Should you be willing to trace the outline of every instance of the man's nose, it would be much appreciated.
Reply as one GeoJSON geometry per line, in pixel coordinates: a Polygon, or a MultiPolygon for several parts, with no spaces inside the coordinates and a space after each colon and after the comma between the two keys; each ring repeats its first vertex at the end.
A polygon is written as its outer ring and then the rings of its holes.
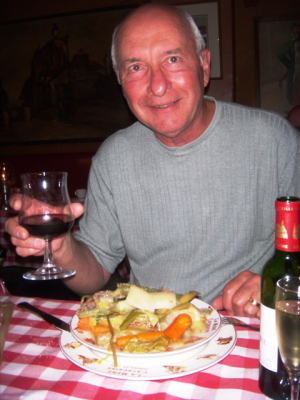
{"type": "Polygon", "coordinates": [[[152,68],[150,78],[149,89],[149,93],[151,93],[155,95],[156,96],[160,97],[164,95],[170,86],[170,83],[166,75],[162,69],[158,67],[159,68],[152,68]]]}

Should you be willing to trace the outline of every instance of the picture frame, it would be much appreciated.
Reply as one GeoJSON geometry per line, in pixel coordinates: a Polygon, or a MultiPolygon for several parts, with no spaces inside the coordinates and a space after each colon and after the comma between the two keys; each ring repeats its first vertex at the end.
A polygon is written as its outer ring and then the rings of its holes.
{"type": "Polygon", "coordinates": [[[255,19],[255,48],[256,70],[256,106],[265,109],[276,112],[286,117],[291,109],[295,106],[300,104],[300,72],[299,68],[300,64],[300,14],[291,14],[293,15],[270,16],[255,19]]]}
{"type": "Polygon", "coordinates": [[[112,67],[110,53],[112,34],[114,29],[136,5],[109,7],[73,13],[46,16],[9,22],[0,24],[0,79],[1,101],[0,126],[0,146],[10,145],[59,143],[100,142],[116,131],[130,125],[136,120],[129,108],[125,100],[112,67]]]}
{"type": "Polygon", "coordinates": [[[211,2],[191,4],[179,6],[176,7],[183,9],[192,16],[205,40],[207,46],[210,50],[211,54],[211,70],[210,79],[222,79],[221,52],[220,39],[219,16],[219,4],[216,0],[211,2]]]}

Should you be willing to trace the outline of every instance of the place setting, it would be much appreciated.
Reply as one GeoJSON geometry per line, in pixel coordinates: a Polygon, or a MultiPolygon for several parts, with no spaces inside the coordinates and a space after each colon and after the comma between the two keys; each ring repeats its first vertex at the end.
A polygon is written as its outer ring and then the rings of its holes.
{"type": "Polygon", "coordinates": [[[187,375],[201,371],[219,362],[227,356],[233,349],[236,343],[237,338],[235,328],[231,325],[222,326],[220,324],[218,329],[214,329],[210,336],[190,348],[188,346],[181,349],[168,352],[161,352],[149,354],[117,354],[118,358],[118,367],[114,366],[113,358],[110,351],[101,353],[99,349],[95,349],[96,345],[89,345],[80,340],[77,334],[72,330],[73,336],[71,333],[63,332],[60,338],[60,348],[64,355],[73,363],[86,370],[103,376],[129,380],[154,380],[174,378],[187,375]]]}
{"type": "Polygon", "coordinates": [[[234,349],[237,339],[236,331],[232,324],[223,324],[221,316],[212,306],[197,298],[198,292],[191,292],[179,297],[173,292],[162,292],[158,290],[148,288],[144,289],[134,285],[126,284],[120,284],[115,291],[109,291],[99,292],[87,299],[88,305],[84,306],[84,299],[69,324],[26,303],[19,303],[18,307],[25,309],[38,315],[51,324],[62,331],[59,341],[60,348],[64,356],[74,364],[85,370],[102,376],[128,380],[158,380],[179,377],[199,372],[220,362],[234,349]],[[165,343],[160,338],[166,339],[164,334],[174,321],[186,315],[191,316],[191,325],[180,338],[176,340],[167,338],[165,343]],[[139,334],[152,336],[158,332],[161,336],[153,341],[153,348],[149,350],[149,343],[135,344],[135,339],[139,334]],[[118,343],[123,342],[128,336],[133,337],[131,347],[119,347],[118,343]],[[114,333],[117,337],[113,339],[115,344],[111,343],[109,324],[112,324],[114,333]],[[152,318],[153,325],[150,331],[144,330],[149,323],[145,316],[152,318]],[[85,325],[88,320],[98,325],[90,328],[85,325]],[[94,301],[96,309],[87,309],[94,301]]]}

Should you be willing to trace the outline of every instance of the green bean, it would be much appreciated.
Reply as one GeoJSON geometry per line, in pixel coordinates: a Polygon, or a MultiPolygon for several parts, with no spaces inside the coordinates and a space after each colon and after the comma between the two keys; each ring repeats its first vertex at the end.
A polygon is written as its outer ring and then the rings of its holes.
{"type": "Polygon", "coordinates": [[[135,309],[136,310],[132,310],[127,316],[120,326],[120,330],[124,330],[128,328],[128,327],[135,319],[139,317],[142,312],[143,311],[139,310],[135,309]]]}
{"type": "Polygon", "coordinates": [[[109,328],[110,328],[111,335],[110,342],[110,348],[112,352],[113,356],[114,366],[116,369],[118,366],[117,359],[116,350],[114,342],[114,333],[113,329],[109,316],[107,316],[107,320],[109,328]]]}

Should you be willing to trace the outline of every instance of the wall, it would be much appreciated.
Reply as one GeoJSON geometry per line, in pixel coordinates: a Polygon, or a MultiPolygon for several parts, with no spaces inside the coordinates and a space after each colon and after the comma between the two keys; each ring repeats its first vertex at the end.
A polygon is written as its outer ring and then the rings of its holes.
{"type": "MultiPolygon", "coordinates": [[[[220,14],[220,33],[223,74],[222,79],[211,81],[208,94],[223,100],[233,100],[243,104],[254,106],[256,93],[255,68],[254,19],[258,17],[300,13],[300,0],[219,0],[220,14]]],[[[104,7],[135,5],[150,2],[146,0],[87,0],[83,3],[79,0],[53,0],[49,1],[43,0],[11,0],[0,2],[0,22],[32,17],[72,12],[76,12],[104,7]]],[[[177,5],[205,2],[210,0],[183,0],[161,0],[164,2],[177,5]]]]}
{"type": "Polygon", "coordinates": [[[248,3],[258,4],[250,7],[245,7],[244,0],[235,0],[234,6],[235,36],[234,34],[235,46],[235,84],[236,89],[235,98],[236,102],[251,106],[256,106],[256,76],[255,71],[256,65],[255,52],[254,25],[255,18],[270,16],[285,15],[293,15],[300,12],[300,0],[264,0],[248,1],[248,3]]]}
{"type": "MultiPolygon", "coordinates": [[[[12,0],[4,6],[3,2],[0,2],[0,23],[5,22],[29,18],[37,18],[43,16],[77,12],[104,8],[105,6],[111,8],[118,5],[122,7],[131,6],[139,4],[146,3],[146,1],[121,0],[86,0],[83,7],[82,2],[69,0],[64,2],[53,0],[50,2],[35,0],[30,0],[25,2],[22,0],[12,0]]],[[[233,68],[232,30],[232,9],[231,0],[219,0],[220,40],[220,48],[222,60],[222,75],[221,79],[213,79],[208,87],[207,94],[223,100],[233,100],[233,76],[232,72],[233,68]]],[[[162,0],[162,2],[178,5],[204,2],[208,2],[213,0],[200,0],[196,1],[184,0],[162,0]]]]}
{"type": "MultiPolygon", "coordinates": [[[[146,3],[151,1],[143,0],[138,1],[130,0],[85,0],[83,9],[82,2],[71,0],[64,1],[54,0],[48,2],[37,0],[29,0],[25,2],[22,0],[12,0],[7,4],[0,3],[0,22],[19,19],[38,17],[44,15],[48,15],[89,10],[105,7],[136,5],[146,3]]],[[[233,58],[232,35],[232,0],[219,0],[219,7],[220,13],[219,17],[220,23],[220,37],[222,61],[222,79],[211,80],[207,93],[208,95],[213,96],[221,100],[225,100],[232,101],[234,92],[233,83],[233,58]]],[[[196,1],[184,0],[161,0],[160,2],[169,4],[178,5],[206,2],[213,0],[200,0],[196,1]]]]}
{"type": "Polygon", "coordinates": [[[41,154],[20,154],[0,157],[0,162],[4,162],[11,163],[13,167],[15,178],[15,187],[21,188],[21,180],[20,175],[24,173],[44,171],[51,171],[56,172],[63,171],[68,172],[68,184],[69,194],[71,198],[75,198],[75,190],[81,188],[87,188],[87,183],[93,152],[81,152],[71,153],[73,152],[58,153],[41,154]]]}
{"type": "MultiPolygon", "coordinates": [[[[0,162],[10,162],[14,165],[19,187],[19,175],[23,172],[30,172],[42,170],[63,170],[69,173],[68,181],[71,197],[77,187],[85,187],[91,159],[101,144],[101,139],[100,142],[35,144],[26,145],[0,146],[0,162]]],[[[37,18],[42,16],[83,11],[115,6],[123,6],[146,3],[148,1],[120,0],[85,0],[84,5],[78,0],[53,0],[49,1],[41,0],[12,0],[8,2],[0,2],[0,22],[19,20],[29,18],[37,18]]],[[[220,39],[222,63],[222,78],[211,80],[206,93],[218,99],[232,101],[234,96],[233,77],[232,16],[232,0],[219,0],[220,39]]],[[[176,5],[190,4],[194,1],[174,1],[165,0],[165,2],[176,5]]],[[[202,1],[195,1],[196,4],[202,1]]]]}
{"type": "MultiPolygon", "coordinates": [[[[220,100],[232,101],[251,106],[255,106],[256,88],[255,63],[254,20],[258,17],[300,13],[300,0],[219,0],[220,39],[222,66],[222,79],[212,79],[206,93],[220,100]]],[[[69,174],[69,183],[72,193],[79,186],[83,187],[86,180],[91,158],[101,144],[101,140],[98,142],[37,144],[0,147],[0,161],[11,161],[16,167],[17,175],[24,170],[31,171],[45,169],[49,166],[53,168],[67,170],[69,174]]],[[[85,0],[84,6],[82,0],[26,0],[0,1],[0,23],[29,18],[38,18],[42,16],[83,11],[118,6],[138,5],[149,2],[145,0],[85,0]]],[[[177,5],[206,2],[211,0],[196,1],[187,0],[160,0],[166,3],[177,5]]]]}
{"type": "MultiPolygon", "coordinates": [[[[12,0],[0,2],[0,23],[3,21],[9,21],[19,19],[39,17],[45,15],[49,15],[95,9],[103,7],[107,7],[132,5],[136,5],[151,2],[146,0],[85,0],[83,9],[82,1],[78,0],[53,0],[49,1],[41,0],[12,0]]],[[[220,13],[219,17],[220,23],[220,37],[222,64],[222,75],[221,79],[212,80],[206,94],[221,100],[233,101],[234,97],[233,63],[232,30],[233,25],[232,16],[232,2],[235,0],[218,0],[220,13]]],[[[177,5],[206,2],[213,1],[211,0],[160,0],[160,2],[177,5]]]]}

